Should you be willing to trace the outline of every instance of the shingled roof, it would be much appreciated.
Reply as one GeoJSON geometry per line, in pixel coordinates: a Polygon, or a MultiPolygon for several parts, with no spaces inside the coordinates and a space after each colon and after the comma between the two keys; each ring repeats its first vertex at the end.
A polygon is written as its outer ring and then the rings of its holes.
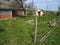
{"type": "Polygon", "coordinates": [[[13,3],[12,2],[0,1],[0,9],[19,9],[20,7],[20,6],[17,2],[13,3]]]}

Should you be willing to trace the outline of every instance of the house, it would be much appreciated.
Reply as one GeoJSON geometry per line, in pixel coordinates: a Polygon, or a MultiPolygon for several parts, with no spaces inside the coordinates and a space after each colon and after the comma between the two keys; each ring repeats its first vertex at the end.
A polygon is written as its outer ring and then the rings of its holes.
{"type": "Polygon", "coordinates": [[[0,19],[10,19],[17,16],[25,16],[26,14],[25,9],[19,7],[21,6],[19,5],[15,2],[12,2],[0,1],[0,19]]]}
{"type": "Polygon", "coordinates": [[[43,14],[44,14],[42,10],[38,9],[35,11],[35,15],[38,16],[43,16],[43,14]]]}

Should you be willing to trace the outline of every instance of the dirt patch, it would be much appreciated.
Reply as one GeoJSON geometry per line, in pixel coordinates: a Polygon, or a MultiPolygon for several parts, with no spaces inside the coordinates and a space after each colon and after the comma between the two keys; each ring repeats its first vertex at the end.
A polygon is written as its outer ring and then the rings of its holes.
{"type": "Polygon", "coordinates": [[[26,23],[28,23],[30,25],[34,25],[34,19],[30,20],[27,20],[26,23]]]}

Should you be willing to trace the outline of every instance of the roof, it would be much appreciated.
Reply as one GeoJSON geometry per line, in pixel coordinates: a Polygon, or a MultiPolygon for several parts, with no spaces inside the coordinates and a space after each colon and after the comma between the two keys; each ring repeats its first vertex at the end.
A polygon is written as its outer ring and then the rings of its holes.
{"type": "Polygon", "coordinates": [[[18,3],[17,2],[13,3],[12,2],[0,1],[0,9],[19,9],[20,7],[18,3]]]}

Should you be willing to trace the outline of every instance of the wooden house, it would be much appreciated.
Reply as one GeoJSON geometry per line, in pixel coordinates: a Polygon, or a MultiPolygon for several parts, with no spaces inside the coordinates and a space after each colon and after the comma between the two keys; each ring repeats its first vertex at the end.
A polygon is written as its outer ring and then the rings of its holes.
{"type": "Polygon", "coordinates": [[[25,16],[26,12],[25,13],[25,9],[19,7],[21,6],[19,5],[15,2],[15,3],[12,2],[0,1],[0,19],[10,19],[14,17],[21,16],[25,16]]]}

